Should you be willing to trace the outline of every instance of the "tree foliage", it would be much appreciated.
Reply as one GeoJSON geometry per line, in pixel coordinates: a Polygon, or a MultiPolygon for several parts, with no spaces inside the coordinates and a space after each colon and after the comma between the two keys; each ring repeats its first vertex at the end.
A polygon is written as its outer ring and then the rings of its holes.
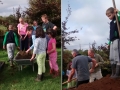
{"type": "Polygon", "coordinates": [[[49,18],[49,22],[50,21],[56,25],[58,27],[57,32],[57,38],[56,36],[57,42],[57,46],[60,47],[61,47],[61,0],[29,0],[28,4],[29,2],[29,7],[25,9],[27,10],[25,12],[28,18],[27,20],[30,20],[27,22],[31,22],[32,24],[33,20],[37,20],[40,25],[42,24],[41,17],[42,14],[47,14],[49,18]]]}
{"type": "Polygon", "coordinates": [[[3,4],[2,0],[0,0],[0,4],[3,4]]]}
{"type": "Polygon", "coordinates": [[[109,49],[105,46],[109,45],[106,43],[103,45],[102,43],[100,46],[96,47],[96,42],[93,42],[92,45],[92,49],[97,53],[101,55],[105,61],[108,61],[109,57],[109,49]]]}
{"type": "Polygon", "coordinates": [[[57,34],[57,46],[61,47],[61,0],[28,0],[29,7],[25,9],[27,10],[23,11],[22,12],[22,8],[20,6],[17,8],[13,8],[13,14],[10,15],[6,17],[1,17],[0,20],[0,24],[6,27],[8,27],[9,24],[14,24],[14,25],[16,28],[17,31],[17,24],[19,23],[19,19],[20,17],[24,17],[26,22],[30,24],[34,21],[32,20],[37,20],[40,25],[42,24],[41,17],[42,14],[47,14],[49,16],[49,20],[53,23],[58,27],[57,34]]]}
{"type": "Polygon", "coordinates": [[[76,29],[71,31],[67,31],[71,28],[67,28],[67,26],[66,25],[71,14],[71,8],[69,3],[68,5],[68,9],[66,10],[67,12],[67,16],[66,16],[64,21],[62,21],[62,32],[61,30],[62,34],[62,47],[65,48],[65,44],[71,44],[68,42],[74,41],[78,38],[75,36],[76,37],[72,37],[69,35],[76,33],[78,33],[78,30],[76,29]]]}
{"type": "Polygon", "coordinates": [[[29,0],[29,8],[27,8],[26,13],[30,18],[32,21],[35,20],[37,20],[40,24],[41,22],[41,15],[43,14],[47,14],[49,16],[49,20],[54,23],[59,27],[61,27],[61,0],[29,0]]]}
{"type": "Polygon", "coordinates": [[[4,27],[8,27],[9,24],[14,24],[15,25],[19,23],[19,18],[21,17],[25,17],[25,15],[26,15],[24,11],[21,11],[21,7],[20,6],[17,8],[13,8],[13,11],[14,13],[10,15],[5,17],[1,16],[0,17],[0,24],[6,26],[4,27]]]}
{"type": "Polygon", "coordinates": [[[13,8],[13,13],[14,11],[13,15],[16,21],[15,23],[19,23],[19,18],[22,17],[26,19],[25,15],[26,17],[26,14],[24,10],[23,12],[21,6],[17,7],[19,8],[13,8]]]}

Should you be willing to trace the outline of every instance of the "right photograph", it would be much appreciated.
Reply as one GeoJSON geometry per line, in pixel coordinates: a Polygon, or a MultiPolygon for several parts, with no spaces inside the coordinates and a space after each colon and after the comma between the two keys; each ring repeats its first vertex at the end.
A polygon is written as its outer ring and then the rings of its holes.
{"type": "Polygon", "coordinates": [[[120,86],[120,1],[118,0],[91,0],[93,1],[87,0],[73,0],[75,1],[69,0],[61,0],[61,30],[62,42],[61,40],[62,46],[62,90],[118,90],[120,89],[119,84],[120,86]]]}

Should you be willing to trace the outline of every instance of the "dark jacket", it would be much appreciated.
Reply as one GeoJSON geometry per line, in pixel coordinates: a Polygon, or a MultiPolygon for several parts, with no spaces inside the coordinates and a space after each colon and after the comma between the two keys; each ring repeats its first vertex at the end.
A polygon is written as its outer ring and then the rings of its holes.
{"type": "MultiPolygon", "coordinates": [[[[112,21],[110,23],[110,41],[114,41],[115,39],[119,39],[119,32],[118,31],[116,18],[114,17],[112,21]]],[[[120,23],[120,22],[119,21],[119,23],[120,23]]]]}

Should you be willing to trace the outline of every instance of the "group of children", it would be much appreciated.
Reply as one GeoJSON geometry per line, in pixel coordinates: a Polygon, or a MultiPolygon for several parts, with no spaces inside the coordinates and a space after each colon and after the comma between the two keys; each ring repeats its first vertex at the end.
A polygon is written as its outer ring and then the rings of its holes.
{"type": "Polygon", "coordinates": [[[33,21],[33,25],[31,26],[30,26],[25,22],[23,18],[19,18],[19,22],[21,22],[17,25],[18,29],[18,34],[20,38],[20,47],[19,48],[18,40],[16,33],[12,30],[14,30],[13,25],[9,25],[9,30],[10,31],[6,32],[3,43],[3,49],[7,48],[8,57],[10,62],[10,66],[13,66],[13,61],[15,48],[15,44],[21,51],[25,51],[27,53],[31,50],[33,49],[33,53],[31,58],[30,61],[34,60],[35,56],[38,66],[38,74],[36,79],[34,80],[39,81],[41,81],[43,78],[44,74],[46,70],[45,69],[45,62],[46,56],[48,53],[49,59],[50,70],[50,74],[51,74],[55,77],[59,75],[59,70],[57,62],[57,58],[56,43],[56,38],[55,40],[56,35],[56,31],[57,27],[48,20],[48,16],[45,14],[44,13],[41,17],[41,18],[43,22],[42,26],[38,26],[37,21],[33,21]],[[32,39],[32,43],[30,46],[29,41],[31,37],[32,39]]]}

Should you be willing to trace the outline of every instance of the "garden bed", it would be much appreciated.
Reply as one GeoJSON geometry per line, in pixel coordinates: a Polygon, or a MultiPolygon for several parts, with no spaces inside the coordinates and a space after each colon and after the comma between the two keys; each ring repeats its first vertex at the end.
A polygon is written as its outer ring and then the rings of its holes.
{"type": "Polygon", "coordinates": [[[120,79],[111,79],[109,75],[107,76],[102,78],[102,79],[95,81],[92,83],[85,84],[81,85],[76,89],[68,89],[71,90],[120,90],[120,79]]]}

